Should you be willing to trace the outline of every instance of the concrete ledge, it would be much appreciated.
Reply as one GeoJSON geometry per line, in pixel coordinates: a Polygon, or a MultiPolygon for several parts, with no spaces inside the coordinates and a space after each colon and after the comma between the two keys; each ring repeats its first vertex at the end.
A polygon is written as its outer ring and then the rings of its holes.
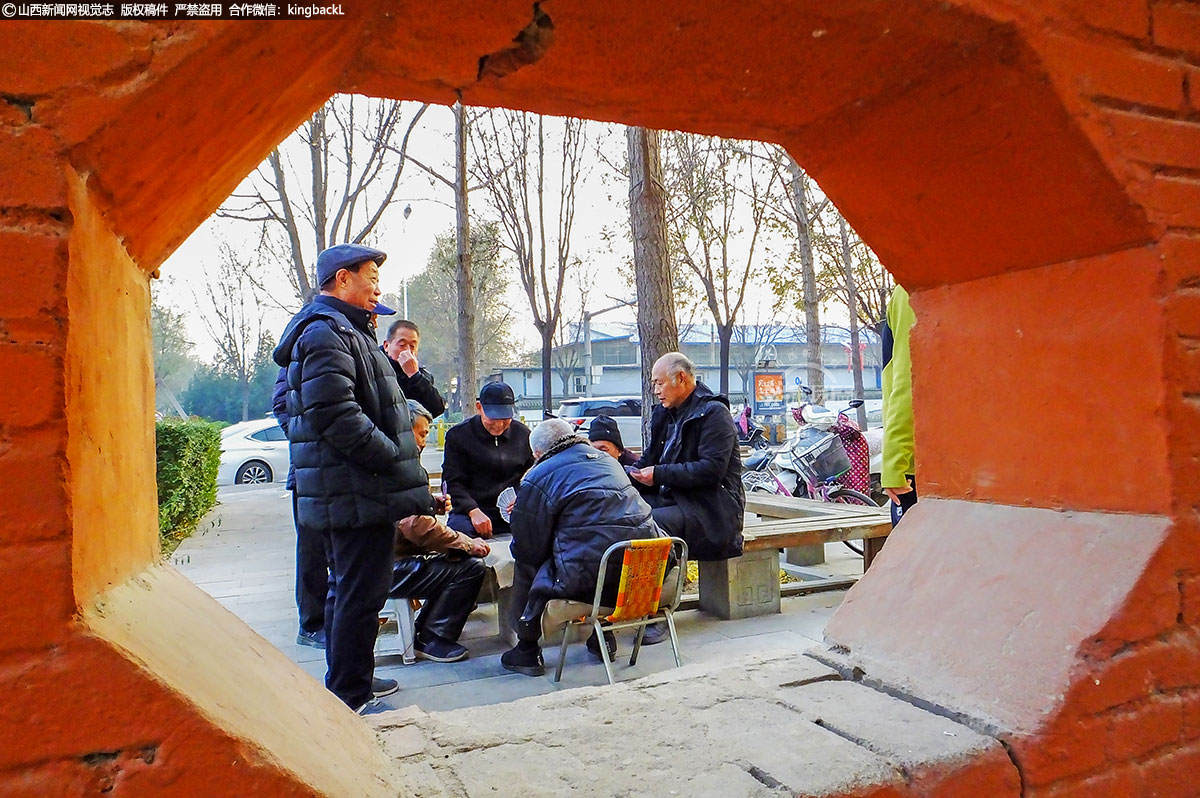
{"type": "Polygon", "coordinates": [[[780,613],[779,550],[773,548],[747,552],[740,557],[727,560],[699,561],[700,609],[725,620],[780,613]]]}
{"type": "Polygon", "coordinates": [[[1020,795],[1020,776],[997,741],[855,682],[841,681],[837,672],[813,659],[790,652],[744,657],[720,667],[694,665],[610,687],[582,688],[503,704],[432,714],[412,708],[378,716],[373,721],[405,772],[423,776],[421,794],[610,796],[615,795],[765,796],[926,796],[975,795],[1002,798],[1020,795]]]}

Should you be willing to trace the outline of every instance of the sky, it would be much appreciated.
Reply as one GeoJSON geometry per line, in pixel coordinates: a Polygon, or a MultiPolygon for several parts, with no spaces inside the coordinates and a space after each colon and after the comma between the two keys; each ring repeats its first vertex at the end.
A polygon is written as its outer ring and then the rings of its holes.
{"type": "MultiPolygon", "coordinates": [[[[634,298],[634,290],[618,272],[633,255],[628,237],[627,179],[616,170],[625,163],[624,127],[590,122],[586,170],[578,188],[578,208],[571,248],[584,264],[575,281],[564,293],[565,316],[578,318],[581,284],[588,293],[587,307],[596,309],[634,298]]],[[[375,245],[389,254],[380,274],[382,292],[402,294],[403,283],[425,269],[436,236],[455,227],[453,197],[449,188],[409,163],[404,170],[396,198],[377,226],[375,245]],[[403,215],[404,207],[412,207],[407,221],[403,215]]],[[[213,277],[223,243],[238,251],[253,252],[259,233],[259,225],[213,216],[203,224],[167,259],[153,288],[159,300],[185,313],[189,334],[199,358],[209,362],[217,349],[205,330],[206,285],[213,277]]],[[[408,152],[413,157],[448,177],[453,174],[453,115],[449,107],[431,106],[413,131],[408,152]]],[[[540,345],[524,294],[514,271],[506,301],[515,310],[513,336],[521,351],[530,351],[540,345]]],[[[773,296],[764,279],[750,289],[742,321],[749,323],[770,318],[773,296]]],[[[289,311],[263,304],[264,325],[278,336],[290,316],[289,311]]],[[[264,279],[273,295],[290,303],[292,294],[280,271],[272,270],[264,279]]],[[[615,310],[592,323],[599,328],[635,321],[633,309],[615,310]]],[[[475,191],[469,196],[473,217],[495,216],[486,205],[485,191],[475,191]]],[[[773,246],[759,241],[761,257],[784,257],[787,246],[782,240],[773,246]]],[[[696,323],[712,322],[703,307],[691,319],[696,323]]],[[[417,106],[405,102],[405,125],[417,106]]],[[[251,177],[234,194],[244,193],[251,177]]]]}

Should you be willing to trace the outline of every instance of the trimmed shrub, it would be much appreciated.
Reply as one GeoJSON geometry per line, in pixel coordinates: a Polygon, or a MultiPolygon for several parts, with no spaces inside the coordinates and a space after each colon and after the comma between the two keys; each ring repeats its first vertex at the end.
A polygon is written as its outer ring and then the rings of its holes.
{"type": "Polygon", "coordinates": [[[193,533],[201,519],[216,503],[216,480],[221,448],[219,425],[199,420],[164,420],[156,423],[157,478],[160,540],[164,554],[172,552],[181,541],[193,533]]]}

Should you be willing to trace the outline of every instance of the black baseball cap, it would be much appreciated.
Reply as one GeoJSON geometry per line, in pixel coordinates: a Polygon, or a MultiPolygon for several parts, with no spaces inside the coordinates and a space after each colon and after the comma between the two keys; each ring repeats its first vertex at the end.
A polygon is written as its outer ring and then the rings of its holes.
{"type": "Polygon", "coordinates": [[[482,407],[483,412],[488,418],[497,419],[512,419],[515,414],[515,397],[511,388],[503,382],[491,382],[483,386],[479,394],[478,399],[482,407]]]}

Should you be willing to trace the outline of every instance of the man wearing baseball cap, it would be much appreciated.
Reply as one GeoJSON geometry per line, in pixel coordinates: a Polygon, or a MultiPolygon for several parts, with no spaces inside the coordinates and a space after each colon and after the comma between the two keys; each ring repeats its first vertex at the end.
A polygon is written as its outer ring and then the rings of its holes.
{"type": "Polygon", "coordinates": [[[506,488],[518,486],[522,477],[534,461],[529,445],[530,429],[515,419],[515,399],[512,389],[503,382],[491,382],[482,387],[476,405],[479,414],[456,425],[446,432],[443,469],[444,490],[451,497],[454,509],[447,519],[447,525],[459,532],[476,537],[489,538],[496,534],[509,534],[509,524],[501,515],[496,503],[498,495],[506,488]]]}
{"type": "Polygon", "coordinates": [[[387,709],[375,696],[384,692],[372,686],[377,619],[391,586],[393,522],[404,517],[431,513],[435,508],[413,434],[407,405],[387,356],[377,348],[371,325],[380,293],[378,278],[385,252],[357,244],[339,244],[318,254],[316,273],[320,294],[302,308],[288,324],[272,357],[285,370],[287,435],[295,473],[296,522],[321,537],[333,583],[323,618],[327,667],[326,687],[351,708],[366,714],[387,709]]]}

